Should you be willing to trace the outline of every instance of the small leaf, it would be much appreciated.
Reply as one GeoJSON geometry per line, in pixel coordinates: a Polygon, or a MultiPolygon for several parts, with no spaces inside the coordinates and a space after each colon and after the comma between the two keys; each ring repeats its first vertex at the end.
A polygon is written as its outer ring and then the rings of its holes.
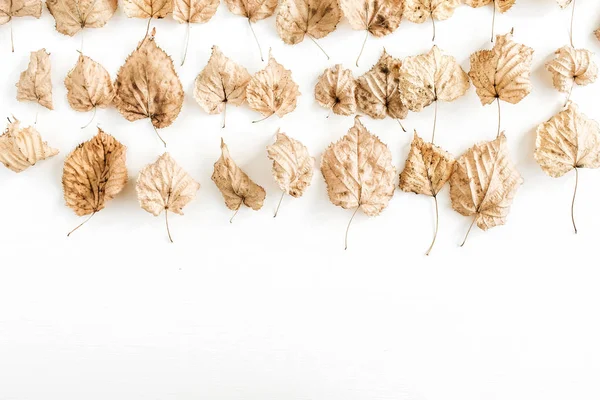
{"type": "Polygon", "coordinates": [[[350,115],[356,113],[356,100],[355,96],[356,82],[350,69],[344,69],[338,64],[325,70],[322,75],[318,78],[315,88],[315,98],[322,107],[330,109],[336,114],[341,115],[350,115]]]}
{"type": "Polygon", "coordinates": [[[236,15],[243,16],[253,23],[272,16],[278,4],[278,0],[256,0],[252,1],[244,0],[224,0],[230,12],[236,15]]]}
{"type": "Polygon", "coordinates": [[[276,26],[278,34],[286,44],[294,45],[303,41],[306,34],[312,39],[319,39],[326,36],[335,30],[337,25],[341,21],[342,14],[337,0],[282,0],[276,19],[276,26]]]}
{"type": "Polygon", "coordinates": [[[42,4],[41,0],[2,0],[0,3],[0,25],[6,24],[14,17],[18,17],[31,16],[39,19],[42,12],[42,4]]]}
{"type": "Polygon", "coordinates": [[[20,78],[17,84],[17,101],[35,101],[53,111],[51,72],[51,68],[49,55],[44,48],[35,52],[31,52],[28,68],[20,74],[20,78]]]}
{"type": "Polygon", "coordinates": [[[104,26],[113,15],[117,8],[118,0],[96,0],[92,1],[86,0],[47,0],[46,4],[56,23],[56,30],[61,33],[69,36],[73,36],[85,28],[99,28],[104,26]]]}
{"type": "Polygon", "coordinates": [[[33,127],[20,128],[20,122],[14,118],[14,122],[9,122],[7,129],[0,137],[0,162],[13,171],[19,173],[41,161],[54,156],[60,152],[56,149],[50,147],[47,143],[43,141],[38,131],[33,127]]]}
{"type": "Polygon", "coordinates": [[[114,87],[109,74],[103,66],[84,55],[80,55],[77,64],[67,75],[64,82],[67,90],[67,98],[71,107],[76,111],[87,112],[97,107],[104,108],[109,107],[112,103],[113,98],[115,94],[114,87]]]}
{"type": "Polygon", "coordinates": [[[306,189],[310,184],[313,176],[314,162],[314,158],[310,156],[306,147],[300,142],[288,136],[284,133],[278,132],[276,136],[276,140],[274,144],[267,146],[268,158],[273,161],[272,170],[273,175],[281,190],[293,197],[301,197],[306,189]]]}
{"type": "Polygon", "coordinates": [[[173,0],[173,18],[180,23],[206,23],[214,16],[220,3],[220,0],[173,0]]]}
{"type": "Polygon", "coordinates": [[[552,74],[554,87],[561,92],[568,93],[570,92],[574,84],[584,86],[595,82],[598,75],[598,68],[596,64],[593,60],[594,54],[588,50],[582,49],[574,49],[569,46],[564,46],[555,52],[556,58],[546,63],[546,69],[552,74]]]}
{"type": "Polygon", "coordinates": [[[396,30],[401,22],[404,6],[404,0],[340,0],[340,5],[343,12],[351,26],[355,30],[365,30],[377,37],[381,37],[390,34],[396,30]]]}
{"type": "Polygon", "coordinates": [[[152,19],[153,18],[160,19],[165,17],[173,11],[173,0],[123,0],[122,5],[125,15],[130,18],[152,19]]]}

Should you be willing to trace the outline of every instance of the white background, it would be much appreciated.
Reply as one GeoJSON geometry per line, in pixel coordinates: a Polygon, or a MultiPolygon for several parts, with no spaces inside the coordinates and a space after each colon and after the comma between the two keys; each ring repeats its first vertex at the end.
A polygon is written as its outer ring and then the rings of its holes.
{"type": "MultiPolygon", "coordinates": [[[[433,200],[397,190],[387,209],[375,219],[358,214],[351,228],[348,251],[343,250],[343,235],[351,212],[330,204],[320,172],[303,198],[286,197],[276,220],[271,217],[281,194],[272,178],[265,149],[278,128],[303,142],[318,161],[327,145],[344,135],[353,122],[351,117],[330,116],[314,102],[313,87],[324,68],[339,62],[359,76],[377,61],[383,47],[397,58],[422,53],[431,48],[431,25],[404,22],[392,36],[368,41],[358,69],[354,63],[365,33],[351,30],[345,19],[334,33],[319,42],[332,56],[329,62],[310,41],[288,47],[277,36],[274,17],[254,25],[266,56],[270,47],[277,60],[292,71],[302,93],[294,113],[253,124],[261,116],[245,106],[228,109],[227,129],[220,129],[221,116],[208,116],[192,99],[193,80],[207,62],[212,44],[253,73],[264,67],[245,19],[230,14],[223,3],[210,23],[193,27],[187,62],[179,67],[186,28],[170,18],[152,23],[157,29],[156,42],[173,57],[186,94],[183,110],[173,125],[161,132],[173,157],[202,185],[196,200],[187,205],[184,215],[170,218],[174,244],[168,242],[162,216],[157,218],[138,207],[134,186],[139,170],[164,152],[147,119],[130,124],[115,109],[99,110],[95,122],[81,130],[92,114],[70,110],[62,80],[77,60],[82,34],[72,38],[58,34],[46,8],[40,20],[19,17],[13,21],[16,52],[11,55],[9,25],[0,27],[0,113],[33,124],[61,154],[19,174],[0,168],[0,400],[189,399],[273,399],[550,400],[599,398],[600,348],[598,244],[600,171],[582,170],[576,210],[580,234],[574,235],[569,217],[574,173],[557,180],[546,176],[532,159],[536,126],[560,110],[565,97],[553,88],[544,66],[557,48],[568,44],[570,10],[560,10],[553,0],[518,0],[512,10],[496,19],[497,32],[504,33],[515,27],[515,40],[535,48],[532,76],[534,91],[518,105],[502,104],[503,120],[513,158],[525,181],[516,196],[507,225],[484,232],[474,229],[465,248],[458,247],[471,221],[450,209],[447,186],[441,194],[440,231],[432,256],[424,256],[433,232],[433,200]],[[77,144],[94,136],[96,123],[126,145],[131,181],[119,196],[67,240],[66,233],[83,220],[64,205],[60,183],[64,158],[77,144]],[[230,225],[231,214],[210,178],[222,135],[237,163],[268,192],[264,207],[258,213],[244,208],[230,225]],[[55,111],[48,111],[35,103],[17,103],[15,84],[28,63],[29,52],[44,47],[51,53],[55,111]]],[[[475,142],[496,137],[496,106],[482,107],[473,89],[453,104],[440,103],[436,143],[458,156],[475,142]]],[[[450,20],[437,23],[437,44],[468,70],[470,53],[490,47],[491,6],[475,10],[461,5],[450,20]]],[[[144,34],[146,20],[127,19],[120,9],[104,28],[85,30],[83,52],[104,65],[113,77],[144,34]]],[[[395,121],[364,119],[364,124],[390,146],[398,172],[403,167],[414,129],[429,138],[433,114],[432,107],[403,121],[409,132],[403,134],[395,121]]],[[[591,32],[600,25],[600,5],[595,0],[577,0],[574,44],[597,52],[600,47],[591,32]]],[[[572,97],[589,117],[599,119],[598,84],[575,88],[572,97]]]]}

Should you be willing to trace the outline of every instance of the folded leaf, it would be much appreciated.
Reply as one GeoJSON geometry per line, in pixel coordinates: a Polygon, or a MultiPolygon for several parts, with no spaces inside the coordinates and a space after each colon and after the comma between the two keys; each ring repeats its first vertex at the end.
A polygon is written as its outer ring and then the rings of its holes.
{"type": "Polygon", "coordinates": [[[314,162],[314,158],[310,156],[306,147],[300,142],[288,136],[284,133],[278,132],[274,144],[267,146],[268,158],[273,161],[272,170],[273,175],[281,190],[293,197],[301,197],[306,189],[310,184],[313,176],[314,162]]]}
{"type": "Polygon", "coordinates": [[[14,118],[14,122],[9,122],[7,129],[0,137],[0,162],[13,171],[19,173],[41,161],[54,156],[60,152],[56,149],[50,147],[47,143],[43,141],[38,131],[33,127],[20,128],[20,122],[14,118]]]}
{"type": "Polygon", "coordinates": [[[67,98],[70,105],[74,110],[84,112],[89,111],[97,107],[105,108],[111,105],[115,94],[114,87],[109,74],[103,66],[84,55],[80,55],[76,65],[67,75],[65,79],[65,86],[67,90],[67,98]]]}
{"type": "Polygon", "coordinates": [[[35,52],[31,52],[28,68],[20,74],[20,78],[17,84],[17,101],[35,101],[48,109],[53,110],[52,95],[51,68],[49,55],[44,48],[35,52]]]}
{"type": "Polygon", "coordinates": [[[66,35],[73,36],[85,28],[99,28],[104,26],[113,15],[117,8],[117,0],[47,0],[46,4],[56,23],[56,30],[61,33],[66,35]]]}
{"type": "Polygon", "coordinates": [[[596,81],[598,74],[598,68],[593,59],[594,53],[584,49],[575,49],[569,46],[564,46],[555,52],[556,58],[546,63],[546,69],[552,74],[554,87],[561,92],[568,93],[572,90],[574,84],[584,86],[592,83],[596,81]]]}
{"type": "Polygon", "coordinates": [[[322,75],[318,78],[315,88],[315,98],[322,107],[330,109],[336,114],[341,115],[350,115],[356,113],[356,101],[355,94],[356,82],[350,69],[344,69],[338,64],[325,70],[322,75]]]}

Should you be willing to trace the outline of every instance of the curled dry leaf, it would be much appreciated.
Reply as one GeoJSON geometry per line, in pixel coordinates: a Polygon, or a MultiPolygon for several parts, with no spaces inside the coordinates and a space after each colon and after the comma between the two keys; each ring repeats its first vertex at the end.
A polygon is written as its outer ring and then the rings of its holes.
{"type": "Polygon", "coordinates": [[[154,41],[155,29],[153,29],[151,35],[143,40],[135,51],[128,57],[123,66],[119,70],[115,84],[115,91],[114,104],[121,114],[130,122],[149,117],[155,129],[169,126],[178,116],[184,100],[184,92],[170,57],[154,41]]]}
{"type": "Polygon", "coordinates": [[[14,121],[9,121],[7,129],[0,137],[0,162],[13,171],[19,173],[41,161],[54,156],[60,152],[56,149],[50,147],[47,143],[43,141],[38,131],[33,127],[20,128],[20,123],[17,119],[13,117],[14,121]]]}
{"type": "Polygon", "coordinates": [[[278,132],[276,136],[276,140],[274,144],[267,146],[268,157],[273,161],[272,172],[274,177],[283,193],[274,216],[276,216],[283,197],[286,193],[293,197],[301,197],[306,189],[310,184],[313,176],[314,162],[314,158],[310,156],[306,147],[300,142],[288,136],[284,133],[278,132]]]}
{"type": "Polygon", "coordinates": [[[137,18],[148,19],[148,22],[146,30],[146,36],[148,35],[150,24],[152,19],[160,19],[165,17],[173,11],[173,0],[123,0],[122,5],[125,15],[130,18],[137,18]]]}
{"type": "MultiPolygon", "coordinates": [[[[392,164],[392,156],[388,147],[366,129],[357,116],[353,127],[349,129],[348,133],[337,142],[330,144],[323,154],[321,161],[321,171],[325,180],[330,201],[335,205],[347,209],[355,209],[348,227],[359,208],[368,216],[377,216],[386,208],[394,193],[395,185],[396,170],[392,164]]],[[[346,234],[346,249],[348,228],[346,234]]]]}
{"type": "Polygon", "coordinates": [[[187,52],[189,41],[191,23],[206,23],[214,16],[220,3],[220,0],[173,0],[173,18],[180,23],[187,23],[187,28],[184,53],[181,65],[184,64],[187,52]]]}
{"type": "Polygon", "coordinates": [[[169,240],[173,242],[170,232],[168,222],[168,212],[170,211],[180,215],[184,215],[182,209],[191,201],[195,198],[197,192],[200,188],[200,184],[193,179],[187,172],[182,169],[168,153],[164,153],[153,163],[145,166],[140,172],[136,185],[137,196],[141,207],[146,211],[156,216],[160,215],[164,210],[165,214],[165,221],[169,240]]]}
{"type": "Polygon", "coordinates": [[[34,101],[53,111],[51,74],[51,68],[49,55],[44,48],[35,52],[31,52],[28,68],[20,74],[20,78],[17,84],[17,101],[34,101]]]}
{"type": "Polygon", "coordinates": [[[262,208],[266,194],[265,190],[260,186],[255,183],[239,168],[231,157],[227,146],[221,138],[221,156],[214,165],[214,171],[211,178],[222,194],[227,207],[235,212],[230,221],[231,222],[243,203],[254,210],[258,210],[262,208]]]}
{"type": "MultiPolygon", "coordinates": [[[[425,107],[439,100],[450,102],[465,94],[469,88],[470,84],[468,76],[452,56],[443,55],[436,45],[428,53],[412,57],[407,57],[402,64],[400,72],[399,91],[402,102],[412,111],[419,112],[425,107]]],[[[436,103],[432,143],[435,133],[435,127],[437,119],[437,105],[436,103]]]]}
{"type": "Polygon", "coordinates": [[[392,33],[397,29],[401,21],[404,8],[404,0],[340,0],[341,10],[354,30],[365,30],[366,33],[361,50],[357,58],[356,63],[357,67],[369,33],[376,37],[381,37],[392,33]]]}
{"type": "Polygon", "coordinates": [[[260,44],[253,29],[252,24],[258,21],[272,16],[278,4],[278,0],[224,0],[230,12],[236,15],[242,16],[247,18],[251,30],[259,50],[261,61],[264,61],[260,44]]]}
{"type": "MultiPolygon", "coordinates": [[[[18,17],[31,16],[39,19],[42,12],[42,4],[41,0],[0,0],[0,26],[11,21],[13,17],[18,17]]],[[[14,52],[14,45],[12,27],[11,25],[11,42],[12,52],[14,52]]]]}
{"type": "Polygon", "coordinates": [[[297,98],[300,94],[297,84],[292,80],[291,71],[286,69],[274,59],[270,53],[268,64],[266,68],[256,73],[251,79],[247,86],[246,93],[247,100],[250,108],[261,113],[265,119],[275,114],[281,117],[295,109],[297,98]]]}
{"type": "MultiPolygon", "coordinates": [[[[294,45],[301,42],[306,35],[312,40],[323,38],[335,30],[337,25],[341,21],[342,14],[337,0],[282,0],[276,19],[276,25],[278,34],[286,44],[294,45]]],[[[316,45],[324,52],[329,60],[329,57],[318,44],[316,45]]]]}
{"type": "Polygon", "coordinates": [[[450,18],[453,14],[455,9],[461,3],[460,0],[406,0],[404,12],[405,18],[414,23],[422,23],[431,17],[433,33],[433,40],[435,40],[436,33],[435,30],[435,20],[445,20],[450,18]]]}
{"type": "Polygon", "coordinates": [[[482,230],[505,224],[512,202],[518,188],[524,181],[510,159],[505,134],[501,133],[494,141],[478,143],[457,159],[454,170],[450,179],[450,194],[452,206],[456,211],[465,216],[473,216],[473,221],[462,244],[464,244],[474,223],[482,230]]]}
{"type": "Polygon", "coordinates": [[[450,178],[454,168],[455,161],[452,155],[431,143],[424,142],[415,131],[414,136],[406,162],[404,169],[400,175],[400,181],[399,185],[400,189],[406,192],[412,192],[433,197],[435,206],[436,218],[436,226],[432,242],[426,254],[428,255],[434,246],[438,231],[439,221],[439,217],[437,195],[442,188],[450,178]]]}
{"type": "MultiPolygon", "coordinates": [[[[98,133],[94,138],[77,146],[67,157],[64,164],[62,183],[66,204],[79,216],[90,215],[90,218],[97,212],[103,209],[108,201],[114,198],[126,185],[128,178],[126,164],[126,147],[110,135],[98,127],[98,133]]],[[[83,223],[69,233],[69,235],[80,227],[83,223]]]]}
{"type": "Polygon", "coordinates": [[[564,46],[555,52],[556,58],[546,64],[546,68],[552,75],[554,87],[561,92],[570,93],[575,84],[583,86],[594,83],[598,75],[598,68],[593,59],[594,53],[584,49],[575,49],[569,46],[564,46]]]}
{"type": "Polygon", "coordinates": [[[578,168],[590,168],[594,169],[600,167],[600,127],[597,122],[590,119],[578,110],[577,106],[569,102],[566,109],[553,116],[550,120],[539,125],[537,129],[536,144],[534,157],[544,172],[550,176],[556,178],[560,177],[574,169],[576,173],[576,181],[571,210],[574,231],[577,232],[574,216],[574,206],[578,180],[578,168]]]}
{"type": "MultiPolygon", "coordinates": [[[[211,56],[206,66],[198,76],[195,81],[194,92],[194,97],[203,110],[210,114],[214,114],[225,113],[227,104],[239,106],[246,100],[246,88],[251,78],[247,70],[223,55],[217,46],[213,46],[211,56]]],[[[223,127],[225,127],[225,114],[223,120],[223,127]]]]}
{"type": "Polygon", "coordinates": [[[85,28],[99,28],[104,26],[113,15],[117,8],[118,0],[47,0],[46,4],[56,23],[56,30],[61,33],[69,36],[73,36],[85,28]]]}
{"type": "Polygon", "coordinates": [[[338,64],[325,70],[323,74],[318,79],[315,89],[315,98],[322,107],[330,109],[336,114],[341,115],[350,115],[356,113],[356,101],[355,94],[356,82],[350,69],[344,69],[338,64]]]}
{"type": "Polygon", "coordinates": [[[370,70],[357,79],[356,94],[356,101],[359,110],[373,118],[382,119],[387,115],[395,119],[405,119],[408,113],[408,109],[401,99],[399,88],[401,61],[390,56],[384,49],[383,53],[377,63],[370,70]]]}

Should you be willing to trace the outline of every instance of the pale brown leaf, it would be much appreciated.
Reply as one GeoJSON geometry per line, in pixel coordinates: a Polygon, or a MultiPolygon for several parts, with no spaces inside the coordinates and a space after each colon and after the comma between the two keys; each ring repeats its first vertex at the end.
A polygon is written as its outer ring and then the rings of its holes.
{"type": "Polygon", "coordinates": [[[263,116],[268,117],[275,114],[281,117],[295,109],[297,98],[300,94],[297,84],[292,80],[291,71],[286,69],[274,59],[270,53],[268,64],[266,68],[256,73],[251,79],[247,86],[246,93],[247,100],[250,108],[261,113],[263,116]]]}
{"type": "Polygon", "coordinates": [[[154,18],[158,19],[163,18],[173,11],[173,0],[122,0],[122,7],[124,12],[127,17],[134,18],[150,19],[154,18]]]}
{"type": "Polygon", "coordinates": [[[422,23],[430,18],[438,20],[446,20],[452,16],[456,7],[460,4],[460,0],[405,0],[404,17],[410,21],[416,23],[422,23]]]}
{"type": "Polygon", "coordinates": [[[265,190],[260,186],[255,183],[239,168],[231,157],[227,146],[221,138],[221,156],[214,165],[214,171],[211,178],[222,194],[226,205],[231,210],[238,211],[242,204],[255,210],[258,210],[262,208],[266,194],[265,190]]]}
{"type": "Polygon", "coordinates": [[[503,13],[507,11],[515,4],[516,0],[465,0],[465,4],[474,8],[481,7],[493,3],[497,10],[503,13]]]}
{"type": "Polygon", "coordinates": [[[9,121],[7,129],[0,137],[0,162],[13,171],[19,173],[41,161],[54,156],[60,152],[58,150],[48,146],[47,142],[43,141],[38,131],[33,127],[20,128],[20,123],[17,119],[13,117],[14,121],[9,121]]]}
{"type": "Polygon", "coordinates": [[[337,0],[282,0],[276,19],[276,26],[278,34],[286,44],[294,45],[302,41],[306,34],[313,39],[323,38],[335,30],[337,25],[341,21],[342,14],[337,0]]]}
{"type": "Polygon", "coordinates": [[[84,112],[89,111],[97,107],[105,108],[111,105],[115,94],[114,87],[109,74],[103,66],[84,55],[80,55],[77,64],[67,75],[64,82],[67,90],[67,98],[70,105],[74,110],[84,112]]]}
{"type": "Polygon", "coordinates": [[[29,16],[37,18],[40,18],[42,11],[42,4],[41,0],[0,0],[0,25],[6,24],[14,17],[20,17],[29,16]]]}
{"type": "Polygon", "coordinates": [[[104,26],[113,15],[117,8],[118,0],[47,0],[46,4],[56,23],[56,30],[61,33],[66,35],[73,36],[85,28],[99,28],[104,26]]]}
{"type": "Polygon", "coordinates": [[[230,12],[236,15],[244,16],[249,19],[250,22],[255,22],[272,16],[278,4],[278,0],[224,0],[230,12]]]}
{"type": "Polygon", "coordinates": [[[514,42],[510,33],[505,35],[498,35],[496,42],[492,50],[483,50],[473,53],[470,58],[471,68],[469,75],[476,89],[478,95],[483,105],[490,104],[497,98],[513,104],[518,103],[531,92],[530,72],[533,55],[533,49],[524,45],[514,42]]]}
{"type": "Polygon", "coordinates": [[[173,18],[180,23],[206,23],[213,17],[216,12],[220,2],[220,0],[173,0],[173,18]]]}
{"type": "Polygon", "coordinates": [[[546,68],[552,75],[554,87],[561,92],[568,93],[571,91],[574,84],[584,86],[592,83],[596,81],[598,74],[598,68],[593,59],[594,53],[584,49],[575,49],[569,46],[564,46],[555,52],[556,58],[546,63],[546,68]]]}
{"type": "Polygon", "coordinates": [[[273,161],[272,170],[273,175],[281,190],[294,197],[301,197],[306,189],[310,184],[313,176],[314,164],[314,158],[310,156],[306,147],[300,142],[288,136],[284,133],[278,132],[274,144],[267,146],[268,157],[273,161]]]}
{"type": "Polygon", "coordinates": [[[28,68],[20,74],[20,78],[17,84],[17,101],[36,101],[41,105],[51,110],[53,109],[52,96],[51,68],[49,55],[44,48],[35,52],[31,52],[28,68]]]}
{"type": "Polygon", "coordinates": [[[384,36],[390,34],[396,30],[400,24],[404,8],[404,0],[340,0],[341,10],[348,20],[353,30],[365,30],[377,37],[384,36]]]}
{"type": "Polygon", "coordinates": [[[350,69],[344,69],[338,64],[325,70],[319,78],[315,87],[315,99],[322,107],[330,109],[336,114],[341,115],[350,115],[356,113],[356,101],[355,94],[356,82],[350,69]]]}
{"type": "Polygon", "coordinates": [[[63,171],[62,181],[64,196],[67,205],[79,216],[93,214],[103,209],[108,201],[114,198],[126,185],[128,178],[126,164],[126,147],[119,142],[112,136],[98,128],[98,134],[92,139],[77,146],[66,158],[63,171]]]}

